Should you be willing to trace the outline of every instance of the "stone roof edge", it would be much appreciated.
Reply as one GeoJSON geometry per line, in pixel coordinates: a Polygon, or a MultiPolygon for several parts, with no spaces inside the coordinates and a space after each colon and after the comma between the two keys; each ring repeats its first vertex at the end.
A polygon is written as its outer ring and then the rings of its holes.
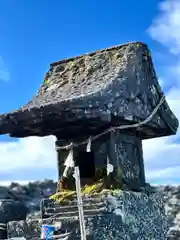
{"type": "Polygon", "coordinates": [[[96,54],[98,54],[99,52],[99,54],[104,52],[109,51],[120,48],[120,47],[127,46],[131,44],[139,44],[146,47],[147,48],[148,48],[147,44],[139,41],[135,41],[133,42],[129,42],[124,44],[120,44],[115,46],[110,46],[112,47],[105,48],[101,50],[93,51],[85,54],[81,54],[81,55],[68,58],[66,58],[62,60],[56,61],[50,64],[50,67],[52,67],[56,66],[60,64],[66,63],[70,61],[76,60],[82,57],[86,56],[90,56],[96,54]]]}

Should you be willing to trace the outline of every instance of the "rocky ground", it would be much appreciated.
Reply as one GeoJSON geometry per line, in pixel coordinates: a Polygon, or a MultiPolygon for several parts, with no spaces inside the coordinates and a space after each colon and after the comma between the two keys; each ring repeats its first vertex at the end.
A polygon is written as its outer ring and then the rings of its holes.
{"type": "MultiPolygon", "coordinates": [[[[38,217],[36,216],[39,215],[39,208],[40,202],[42,198],[47,198],[55,192],[56,188],[56,183],[51,180],[47,180],[40,182],[36,182],[30,183],[26,185],[21,185],[17,183],[13,183],[7,187],[0,187],[0,199],[18,199],[25,203],[29,211],[28,218],[38,217]]],[[[156,189],[162,193],[164,197],[165,203],[165,208],[168,216],[168,220],[170,225],[169,234],[169,240],[173,240],[180,239],[180,185],[178,186],[157,186],[156,189]]]]}
{"type": "Polygon", "coordinates": [[[168,186],[158,187],[159,191],[161,191],[164,197],[165,203],[165,207],[167,214],[169,223],[171,227],[170,226],[168,237],[169,235],[169,240],[180,240],[180,185],[178,186],[168,186]]]}

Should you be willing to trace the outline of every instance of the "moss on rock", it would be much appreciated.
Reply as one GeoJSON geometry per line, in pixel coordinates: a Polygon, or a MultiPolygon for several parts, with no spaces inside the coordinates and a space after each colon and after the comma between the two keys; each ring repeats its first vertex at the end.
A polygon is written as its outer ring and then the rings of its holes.
{"type": "MultiPolygon", "coordinates": [[[[120,191],[120,189],[107,189],[105,183],[104,184],[104,179],[101,179],[101,180],[97,182],[92,185],[85,185],[81,190],[82,195],[85,196],[89,196],[89,197],[93,196],[100,195],[108,193],[113,193],[113,194],[120,191]]],[[[67,203],[75,198],[76,198],[76,191],[67,190],[63,190],[63,191],[58,192],[51,196],[50,199],[54,200],[57,203],[63,204],[67,204],[67,203]]]]}

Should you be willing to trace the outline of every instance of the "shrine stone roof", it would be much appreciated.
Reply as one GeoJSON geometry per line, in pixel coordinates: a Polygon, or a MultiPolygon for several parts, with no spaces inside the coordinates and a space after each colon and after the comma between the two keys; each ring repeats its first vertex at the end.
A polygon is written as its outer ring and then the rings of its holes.
{"type": "MultiPolygon", "coordinates": [[[[72,138],[78,135],[83,134],[87,135],[94,134],[112,125],[118,125],[136,123],[146,119],[157,105],[163,95],[163,93],[158,82],[151,58],[150,52],[146,44],[139,42],[133,42],[105,49],[80,56],[67,59],[52,63],[49,70],[46,74],[44,80],[37,93],[27,104],[14,111],[0,115],[0,134],[9,134],[13,137],[57,135],[63,138],[72,138]]],[[[153,118],[143,126],[137,129],[145,139],[175,134],[178,127],[178,121],[165,100],[153,118]]]]}

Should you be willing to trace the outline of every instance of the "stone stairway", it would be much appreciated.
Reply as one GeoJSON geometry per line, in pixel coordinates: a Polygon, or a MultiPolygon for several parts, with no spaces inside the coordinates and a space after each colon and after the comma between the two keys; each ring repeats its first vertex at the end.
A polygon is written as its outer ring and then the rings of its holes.
{"type": "MultiPolygon", "coordinates": [[[[40,240],[41,225],[44,224],[56,225],[59,229],[55,230],[54,239],[65,240],[80,240],[79,211],[78,213],[77,199],[72,199],[74,200],[67,202],[69,203],[65,205],[57,204],[52,200],[48,199],[44,199],[41,203],[41,219],[35,219],[18,222],[10,222],[8,225],[9,234],[7,235],[10,237],[20,237],[24,236],[28,240],[40,240]]],[[[88,225],[87,223],[98,217],[104,216],[106,208],[105,202],[98,196],[89,198],[83,197],[83,203],[84,217],[86,226],[88,225]]],[[[87,240],[91,240],[92,238],[88,236],[87,240]]]]}
{"type": "MultiPolygon", "coordinates": [[[[116,240],[135,239],[154,239],[163,240],[167,239],[168,227],[164,207],[164,202],[162,196],[158,194],[150,194],[149,196],[145,193],[141,193],[126,191],[121,191],[121,192],[96,198],[83,198],[85,221],[87,240],[108,240],[112,239],[116,240]]],[[[8,238],[19,237],[23,236],[28,240],[40,240],[41,224],[48,224],[57,226],[56,230],[53,234],[60,240],[80,240],[80,230],[77,206],[77,202],[75,200],[71,201],[66,205],[55,204],[52,200],[43,200],[41,206],[43,211],[42,212],[43,219],[29,219],[22,221],[17,221],[9,222],[7,228],[8,238]],[[55,213],[60,215],[60,219],[57,215],[55,219],[55,213]]]]}
{"type": "MultiPolygon", "coordinates": [[[[49,223],[55,224],[58,222],[61,224],[60,231],[56,233],[59,237],[59,239],[63,239],[64,238],[59,236],[62,236],[69,233],[69,235],[67,239],[74,240],[80,240],[81,239],[77,236],[80,236],[79,222],[79,216],[77,200],[75,198],[66,205],[57,204],[51,200],[47,199],[49,200],[43,200],[41,207],[42,211],[42,216],[43,222],[44,224],[49,223]]],[[[94,197],[89,198],[83,197],[83,203],[84,217],[85,221],[93,219],[95,217],[101,216],[104,214],[105,208],[105,204],[103,200],[99,197],[94,196],[94,197]]]]}
{"type": "MultiPolygon", "coordinates": [[[[75,219],[79,217],[78,206],[76,198],[67,204],[67,205],[62,206],[64,205],[57,204],[50,200],[44,200],[44,202],[42,204],[42,219],[46,219],[45,220],[49,218],[61,220],[66,219],[75,219]]],[[[105,209],[105,205],[103,201],[98,197],[94,197],[92,198],[85,198],[83,199],[83,203],[84,217],[87,218],[95,216],[101,216],[103,213],[105,209]]]]}

